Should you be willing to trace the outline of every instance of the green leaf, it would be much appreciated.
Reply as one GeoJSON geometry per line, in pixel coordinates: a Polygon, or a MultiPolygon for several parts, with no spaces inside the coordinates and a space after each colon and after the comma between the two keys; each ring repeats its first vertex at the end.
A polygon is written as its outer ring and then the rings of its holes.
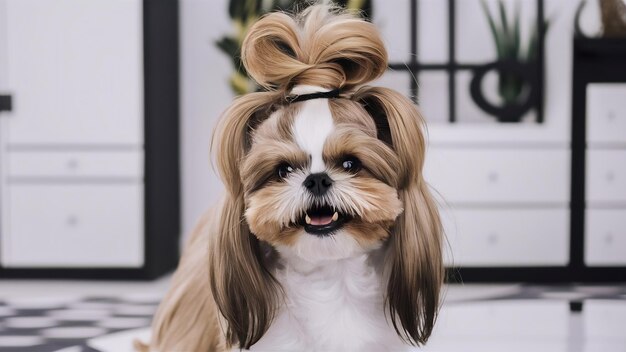
{"type": "Polygon", "coordinates": [[[246,72],[241,61],[240,48],[235,38],[229,37],[224,37],[217,41],[216,42],[216,46],[230,58],[233,66],[237,72],[246,72]]]}
{"type": "Polygon", "coordinates": [[[498,6],[500,15],[502,36],[504,38],[501,43],[504,47],[505,52],[507,53],[507,58],[510,54],[511,50],[511,32],[509,27],[508,20],[506,12],[506,9],[502,0],[498,0],[498,6]]]}
{"type": "Polygon", "coordinates": [[[248,93],[252,84],[251,80],[247,76],[237,72],[236,72],[231,75],[231,77],[229,81],[231,88],[235,93],[237,95],[242,95],[248,93]]]}
{"type": "Polygon", "coordinates": [[[216,41],[216,46],[226,54],[232,56],[238,53],[239,53],[239,45],[236,40],[235,38],[226,36],[216,41]]]}
{"type": "Polygon", "coordinates": [[[240,21],[243,23],[251,17],[258,18],[261,14],[261,10],[262,0],[230,0],[228,10],[230,18],[236,21],[240,21]]]}
{"type": "Polygon", "coordinates": [[[234,20],[235,19],[240,19],[244,17],[245,13],[245,1],[247,0],[230,0],[228,10],[230,18],[234,20]]]}
{"type": "Polygon", "coordinates": [[[302,9],[308,5],[307,1],[290,0],[284,1],[286,0],[275,0],[270,11],[279,11],[298,12],[298,10],[302,9]]]}
{"type": "Polygon", "coordinates": [[[250,19],[254,19],[251,22],[255,21],[257,18],[261,16],[261,6],[262,0],[245,0],[244,15],[244,16],[241,21],[249,21],[250,19]]]}
{"type": "Polygon", "coordinates": [[[516,4],[514,19],[513,33],[512,56],[517,59],[521,58],[521,45],[520,22],[520,4],[519,0],[516,4]]]}
{"type": "Polygon", "coordinates": [[[498,58],[502,58],[504,53],[501,43],[500,33],[490,12],[485,0],[480,0],[484,12],[487,18],[494,42],[496,49],[498,58]]]}
{"type": "MultiPolygon", "coordinates": [[[[538,29],[536,23],[532,27],[531,33],[531,37],[530,37],[525,58],[527,61],[531,61],[535,60],[537,55],[538,39],[538,29]]],[[[549,20],[544,20],[544,37],[547,32],[549,28],[549,24],[550,24],[549,20]]]]}

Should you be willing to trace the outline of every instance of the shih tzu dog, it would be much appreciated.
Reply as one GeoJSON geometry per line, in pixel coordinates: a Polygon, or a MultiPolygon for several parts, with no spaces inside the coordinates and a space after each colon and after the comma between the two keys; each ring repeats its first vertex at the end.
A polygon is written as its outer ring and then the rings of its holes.
{"type": "Polygon", "coordinates": [[[415,105],[402,94],[387,88],[363,86],[381,76],[387,68],[387,53],[375,25],[330,5],[316,4],[296,15],[272,13],[261,18],[249,31],[242,45],[242,59],[249,74],[265,90],[237,97],[222,117],[213,139],[217,168],[226,187],[224,200],[204,217],[190,238],[169,290],[154,318],[151,343],[145,349],[160,351],[215,351],[249,349],[255,351],[405,351],[427,342],[438,314],[440,290],[444,275],[441,252],[442,230],[436,204],[422,175],[425,149],[424,123],[415,105]]]}

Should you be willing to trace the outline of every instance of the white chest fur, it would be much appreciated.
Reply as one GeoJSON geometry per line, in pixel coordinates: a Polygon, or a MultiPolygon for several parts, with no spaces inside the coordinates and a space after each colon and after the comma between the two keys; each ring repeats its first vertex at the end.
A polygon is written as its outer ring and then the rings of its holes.
{"type": "Polygon", "coordinates": [[[320,264],[308,264],[294,258],[285,259],[284,267],[275,273],[285,292],[286,299],[280,307],[280,311],[269,330],[250,350],[257,351],[408,351],[413,349],[401,341],[391,326],[387,323],[384,307],[384,287],[380,275],[369,262],[367,254],[358,257],[320,264]]]}

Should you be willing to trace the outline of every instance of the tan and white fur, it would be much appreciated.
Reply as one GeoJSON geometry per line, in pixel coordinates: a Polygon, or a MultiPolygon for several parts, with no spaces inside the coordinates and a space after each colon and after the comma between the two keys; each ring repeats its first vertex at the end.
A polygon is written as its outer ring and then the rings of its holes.
{"type": "Polygon", "coordinates": [[[387,68],[387,55],[379,34],[372,24],[330,5],[316,4],[296,15],[273,13],[263,17],[250,30],[242,45],[242,58],[247,71],[266,91],[239,96],[224,114],[213,138],[216,164],[227,190],[221,203],[205,215],[188,242],[170,288],[155,317],[150,345],[136,344],[139,349],[157,351],[220,351],[246,349],[254,351],[403,351],[427,343],[439,309],[439,294],[444,275],[441,255],[442,231],[437,208],[422,176],[425,148],[423,121],[415,105],[401,94],[386,88],[363,86],[379,77],[387,68]],[[335,90],[340,89],[340,96],[293,102],[284,98],[335,90]]]}

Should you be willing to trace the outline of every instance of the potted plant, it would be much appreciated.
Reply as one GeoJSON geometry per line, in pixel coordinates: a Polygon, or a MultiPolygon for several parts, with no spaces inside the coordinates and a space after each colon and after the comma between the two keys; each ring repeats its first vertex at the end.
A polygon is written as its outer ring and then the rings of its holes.
{"type": "Polygon", "coordinates": [[[539,56],[540,36],[544,34],[548,23],[543,21],[543,28],[538,28],[538,21],[532,26],[530,38],[525,45],[522,41],[522,36],[520,28],[520,16],[519,1],[513,16],[509,15],[502,0],[498,0],[498,15],[492,14],[484,0],[480,0],[490,29],[493,42],[496,49],[497,58],[495,62],[482,66],[474,70],[474,75],[470,85],[470,93],[475,103],[483,110],[494,117],[500,122],[519,122],[526,113],[535,106],[541,97],[539,93],[541,84],[538,73],[539,63],[543,60],[539,56]],[[501,105],[495,105],[485,99],[482,89],[482,82],[488,72],[496,70],[498,77],[497,92],[501,100],[501,105]]]}

